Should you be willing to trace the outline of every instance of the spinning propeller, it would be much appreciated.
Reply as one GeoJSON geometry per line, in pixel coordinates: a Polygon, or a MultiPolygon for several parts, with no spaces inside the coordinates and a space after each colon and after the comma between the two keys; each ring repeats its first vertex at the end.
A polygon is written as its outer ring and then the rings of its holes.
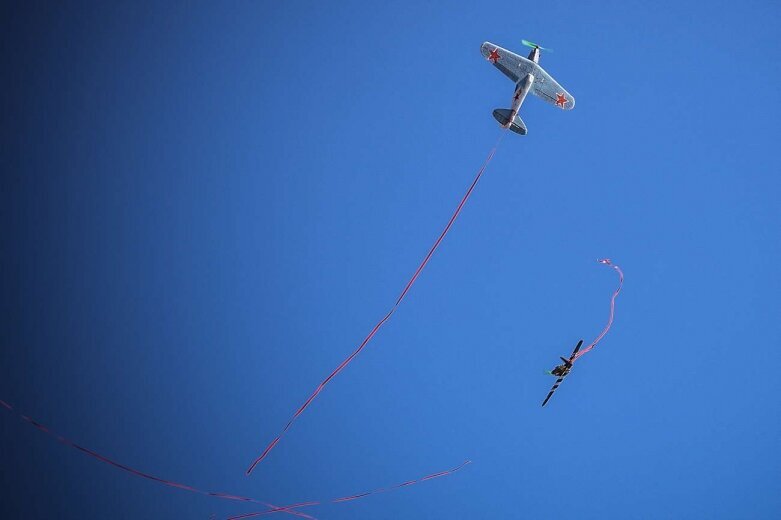
{"type": "Polygon", "coordinates": [[[545,48],[539,45],[524,39],[523,38],[522,43],[522,44],[528,47],[538,49],[549,52],[553,52],[553,50],[548,48],[545,48]]]}

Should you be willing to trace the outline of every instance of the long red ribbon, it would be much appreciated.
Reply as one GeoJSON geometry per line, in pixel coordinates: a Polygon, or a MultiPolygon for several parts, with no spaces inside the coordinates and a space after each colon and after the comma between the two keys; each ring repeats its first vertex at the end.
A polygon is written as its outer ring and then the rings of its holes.
{"type": "Polygon", "coordinates": [[[388,492],[398,488],[405,487],[452,474],[460,470],[472,462],[468,460],[460,465],[452,469],[436,473],[390,486],[376,489],[369,491],[328,500],[322,501],[303,502],[277,508],[272,508],[264,511],[252,512],[242,514],[230,517],[226,520],[238,520],[266,515],[281,512],[286,512],[293,508],[305,507],[330,503],[339,503],[351,501],[375,494],[388,492]]]}
{"type": "Polygon", "coordinates": [[[271,451],[279,442],[295,421],[308,407],[331,380],[337,375],[360,353],[381,327],[394,313],[413,285],[452,226],[494,155],[504,135],[502,131],[495,145],[491,150],[486,160],[480,169],[443,230],[421,263],[388,313],[372,328],[370,332],[357,348],[319,384],[311,394],[292,416],[279,434],[272,440],[261,454],[251,464],[245,472],[248,476],[254,469],[271,451]]]}
{"type": "Polygon", "coordinates": [[[612,295],[610,303],[610,312],[608,321],[606,326],[593,342],[579,352],[573,360],[573,363],[582,356],[592,350],[604,337],[610,329],[613,323],[615,311],[615,301],[622,289],[624,278],[623,273],[619,266],[612,264],[611,260],[607,258],[598,260],[599,263],[606,265],[616,270],[619,276],[619,285],[612,295]]]}
{"type": "MultiPolygon", "coordinates": [[[[232,517],[228,520],[236,520],[275,513],[286,513],[310,519],[315,518],[294,509],[328,503],[338,503],[356,500],[374,494],[382,493],[455,473],[471,462],[467,461],[453,469],[432,474],[391,486],[370,491],[324,501],[312,501],[283,506],[279,506],[253,498],[225,493],[202,490],[189,485],[161,478],[120,463],[72,441],[55,432],[34,419],[17,411],[7,402],[0,400],[0,406],[17,415],[20,419],[63,444],[71,447],[93,458],[127,473],[167,486],[199,494],[227,500],[238,501],[261,504],[271,508],[265,511],[249,513],[232,517]]],[[[373,328],[357,349],[323,380],[305,402],[296,412],[279,435],[275,438],[247,470],[247,474],[251,473],[255,466],[266,457],[296,420],[330,381],[348,365],[363,349],[395,311],[407,294],[452,226],[494,155],[504,134],[502,133],[445,227],[407,284],[391,309],[373,328]]]]}
{"type": "Polygon", "coordinates": [[[32,418],[15,410],[13,406],[0,399],[0,406],[17,415],[20,419],[60,442],[104,463],[130,474],[171,487],[199,494],[227,500],[257,503],[282,512],[310,519],[315,517],[293,510],[292,505],[283,508],[267,502],[252,498],[220,492],[205,491],[188,485],[161,478],[133,468],[118,462],[80,445],[64,437],[32,418]]]}
{"type": "Polygon", "coordinates": [[[435,473],[413,480],[394,485],[356,494],[323,501],[311,501],[281,506],[277,506],[267,502],[252,498],[220,492],[205,491],[186,484],[164,479],[122,464],[68,439],[50,429],[34,419],[15,410],[13,406],[0,399],[0,406],[17,415],[20,419],[63,444],[71,447],[91,457],[125,472],[163,485],[221,499],[261,504],[269,508],[263,511],[245,514],[231,517],[232,520],[276,513],[285,513],[313,520],[312,516],[296,510],[297,508],[314,506],[329,503],[340,503],[359,499],[370,495],[387,492],[400,488],[449,475],[458,471],[472,462],[468,460],[452,469],[435,473]]]}

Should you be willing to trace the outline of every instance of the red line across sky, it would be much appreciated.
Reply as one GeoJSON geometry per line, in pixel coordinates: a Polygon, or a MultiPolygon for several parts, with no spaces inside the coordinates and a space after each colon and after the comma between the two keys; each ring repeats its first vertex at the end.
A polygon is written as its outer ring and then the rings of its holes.
{"type": "Polygon", "coordinates": [[[330,381],[340,373],[359,354],[375,335],[385,322],[392,316],[411,288],[452,226],[493,157],[504,135],[502,132],[472,182],[447,224],[425,257],[409,280],[395,303],[384,317],[374,325],[370,332],[355,350],[340,363],[314,390],[292,416],[278,435],[271,441],[260,455],[251,463],[246,472],[248,476],[260,462],[264,460],[279,442],[296,420],[309,406],[330,381]]]}

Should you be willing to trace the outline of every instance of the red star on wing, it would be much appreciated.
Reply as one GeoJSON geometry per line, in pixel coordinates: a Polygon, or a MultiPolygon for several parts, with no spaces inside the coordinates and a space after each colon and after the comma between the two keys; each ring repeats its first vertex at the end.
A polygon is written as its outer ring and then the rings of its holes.
{"type": "Polygon", "coordinates": [[[564,95],[557,92],[556,97],[556,105],[561,107],[562,108],[566,107],[565,106],[565,105],[568,101],[564,95]]]}
{"type": "Polygon", "coordinates": [[[490,53],[488,57],[488,60],[495,64],[499,61],[500,57],[498,50],[494,49],[490,53]]]}

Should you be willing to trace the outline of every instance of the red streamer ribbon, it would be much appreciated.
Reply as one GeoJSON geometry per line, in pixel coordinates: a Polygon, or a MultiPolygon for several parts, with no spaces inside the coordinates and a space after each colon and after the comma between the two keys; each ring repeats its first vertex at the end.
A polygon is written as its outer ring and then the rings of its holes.
{"type": "Polygon", "coordinates": [[[310,519],[315,517],[293,510],[292,506],[282,508],[273,504],[253,498],[219,492],[205,491],[186,484],[164,479],[136,469],[120,463],[72,441],[55,432],[36,420],[15,410],[12,406],[0,399],[0,406],[15,414],[22,420],[63,444],[71,447],[91,457],[127,473],[167,486],[199,494],[227,500],[255,503],[263,505],[278,511],[310,519]]]}
{"type": "Polygon", "coordinates": [[[593,342],[579,352],[573,360],[573,363],[582,356],[592,350],[604,337],[610,329],[613,323],[615,310],[615,301],[622,289],[624,278],[623,273],[619,266],[612,264],[611,260],[607,258],[598,260],[598,262],[614,269],[619,274],[619,283],[618,287],[614,292],[611,298],[610,305],[610,312],[608,321],[606,326],[593,342]]]}
{"type": "Polygon", "coordinates": [[[277,508],[272,508],[264,511],[252,512],[242,514],[230,517],[226,520],[238,520],[266,515],[281,512],[288,512],[290,509],[324,504],[329,503],[341,503],[355,500],[376,494],[388,492],[400,488],[405,487],[452,474],[460,470],[472,462],[468,460],[460,465],[452,469],[432,474],[413,480],[406,481],[402,483],[365,492],[332,499],[323,501],[303,502],[277,508]]]}
{"type": "Polygon", "coordinates": [[[303,413],[329,382],[345,368],[364,348],[387,320],[391,317],[407,294],[452,226],[494,155],[503,137],[503,132],[490,152],[486,160],[480,169],[443,230],[421,263],[388,313],[372,328],[370,332],[357,348],[319,384],[306,400],[293,415],[279,434],[272,440],[261,454],[251,464],[245,472],[248,476],[260,462],[264,460],[271,451],[279,442],[299,416],[303,413]]]}

